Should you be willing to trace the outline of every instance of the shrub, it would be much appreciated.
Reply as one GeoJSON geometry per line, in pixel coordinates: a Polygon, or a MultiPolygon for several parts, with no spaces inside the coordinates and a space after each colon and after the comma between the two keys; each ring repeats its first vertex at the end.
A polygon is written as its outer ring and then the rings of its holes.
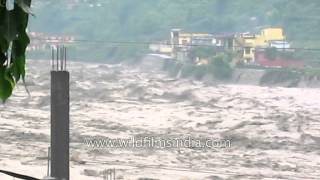
{"type": "Polygon", "coordinates": [[[225,61],[226,58],[225,55],[220,55],[213,58],[213,59],[210,63],[208,68],[209,70],[209,72],[213,73],[213,74],[215,78],[223,80],[223,79],[227,79],[231,78],[233,71],[233,70],[230,66],[228,62],[225,61]]]}

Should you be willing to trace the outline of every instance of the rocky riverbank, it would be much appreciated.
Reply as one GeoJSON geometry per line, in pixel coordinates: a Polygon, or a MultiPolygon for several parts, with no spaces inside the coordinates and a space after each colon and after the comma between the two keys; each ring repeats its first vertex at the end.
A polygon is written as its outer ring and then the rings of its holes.
{"type": "Polygon", "coordinates": [[[181,64],[169,59],[162,59],[157,57],[147,56],[141,61],[136,65],[144,70],[163,71],[168,73],[171,77],[180,78],[186,78],[203,81],[203,82],[217,84],[228,84],[251,85],[271,87],[287,87],[316,88],[320,88],[320,76],[310,75],[297,70],[284,69],[278,68],[264,68],[266,69],[258,68],[233,68],[230,78],[221,79],[216,78],[214,74],[208,72],[207,67],[203,66],[196,67],[196,66],[191,67],[187,64],[181,64]]]}

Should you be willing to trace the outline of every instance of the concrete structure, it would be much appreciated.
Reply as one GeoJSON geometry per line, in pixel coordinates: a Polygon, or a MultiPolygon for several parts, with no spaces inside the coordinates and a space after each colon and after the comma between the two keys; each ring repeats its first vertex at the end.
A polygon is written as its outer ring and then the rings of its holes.
{"type": "Polygon", "coordinates": [[[290,44],[284,40],[287,38],[285,37],[284,32],[282,28],[266,28],[261,30],[260,34],[255,34],[245,33],[241,34],[236,38],[239,43],[242,48],[243,46],[242,53],[243,59],[247,64],[247,62],[252,63],[255,61],[255,50],[258,48],[266,48],[270,47],[283,48],[290,48],[290,44]]]}
{"type": "Polygon", "coordinates": [[[165,42],[161,42],[157,44],[151,44],[149,45],[149,49],[154,52],[167,55],[172,55],[173,51],[173,49],[171,45],[165,42]]]}
{"type": "Polygon", "coordinates": [[[213,35],[216,40],[216,46],[218,50],[223,51],[235,51],[237,48],[236,35],[235,33],[223,33],[221,34],[217,34],[213,35]]]}
{"type": "Polygon", "coordinates": [[[266,43],[268,43],[270,41],[284,41],[286,38],[284,34],[284,32],[282,28],[264,28],[266,29],[262,29],[260,35],[257,35],[257,39],[256,46],[262,45],[260,46],[267,45],[266,43]]]}
{"type": "Polygon", "coordinates": [[[56,178],[61,179],[69,180],[69,73],[66,71],[52,71],[51,74],[51,176],[56,178]]]}
{"type": "Polygon", "coordinates": [[[66,48],[60,49],[59,47],[57,50],[56,58],[54,58],[55,53],[53,50],[52,55],[53,59],[52,61],[51,82],[51,162],[51,172],[50,176],[60,180],[69,180],[69,116],[69,72],[66,71],[66,48]]]}
{"type": "Polygon", "coordinates": [[[178,60],[185,61],[189,60],[188,55],[190,51],[194,46],[215,46],[217,41],[213,35],[208,33],[194,33],[184,32],[180,29],[173,29],[171,32],[170,43],[171,41],[172,51],[172,57],[177,59],[178,60]]]}
{"type": "Polygon", "coordinates": [[[290,47],[290,43],[286,41],[286,37],[282,28],[273,27],[271,28],[265,28],[261,30],[259,34],[245,33],[222,33],[218,34],[202,33],[193,32],[189,33],[188,32],[184,32],[180,29],[173,29],[171,32],[170,43],[164,43],[157,45],[153,45],[149,47],[156,52],[162,54],[171,55],[172,58],[181,61],[185,61],[193,62],[199,65],[208,64],[209,60],[206,58],[196,57],[192,55],[192,50],[197,47],[201,46],[207,48],[211,48],[212,46],[213,55],[216,53],[232,52],[240,55],[235,61],[246,64],[254,64],[256,56],[256,50],[261,49],[273,47],[277,49],[288,50],[290,47]]]}

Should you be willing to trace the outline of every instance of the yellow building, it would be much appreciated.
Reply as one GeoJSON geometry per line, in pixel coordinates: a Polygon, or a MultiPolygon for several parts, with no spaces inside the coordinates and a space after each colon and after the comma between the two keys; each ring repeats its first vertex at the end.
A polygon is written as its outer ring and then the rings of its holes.
{"type": "Polygon", "coordinates": [[[263,36],[266,41],[272,41],[270,40],[274,41],[279,40],[277,41],[285,40],[285,36],[282,28],[266,28],[261,31],[261,36],[263,36]]]}
{"type": "Polygon", "coordinates": [[[263,29],[260,34],[255,35],[251,35],[245,34],[240,36],[242,39],[243,44],[245,44],[245,46],[256,47],[265,47],[269,46],[270,41],[283,41],[287,38],[284,36],[283,29],[281,28],[265,28],[267,29],[263,29]]]}
{"type": "Polygon", "coordinates": [[[259,34],[251,34],[247,33],[239,34],[230,34],[226,33],[213,35],[208,33],[189,33],[181,31],[181,29],[172,29],[171,33],[171,37],[170,41],[171,47],[165,46],[159,48],[159,52],[169,54],[173,57],[177,59],[188,59],[188,53],[191,49],[191,45],[198,45],[209,46],[211,45],[220,50],[225,51],[229,50],[230,51],[242,52],[242,57],[245,62],[254,62],[256,48],[263,48],[270,47],[272,43],[275,43],[275,41],[281,41],[285,42],[286,37],[282,28],[263,28],[259,34]]]}
{"type": "Polygon", "coordinates": [[[255,52],[255,48],[249,47],[244,47],[243,53],[243,57],[245,61],[245,63],[247,63],[253,61],[254,61],[255,52]]]}
{"type": "Polygon", "coordinates": [[[176,58],[176,59],[184,61],[188,59],[188,54],[193,45],[211,45],[215,43],[214,39],[212,35],[208,33],[189,33],[181,31],[181,29],[173,29],[171,32],[171,39],[170,39],[172,47],[172,57],[176,58]]]}
{"type": "Polygon", "coordinates": [[[179,36],[178,44],[181,45],[193,44],[192,43],[192,39],[195,38],[207,37],[211,35],[210,34],[204,33],[180,33],[179,36]]]}
{"type": "Polygon", "coordinates": [[[193,39],[202,38],[207,38],[212,37],[212,35],[207,33],[189,33],[183,32],[179,29],[173,29],[171,33],[171,42],[173,46],[177,46],[180,45],[180,46],[192,44],[193,43],[192,41],[193,39]]]}
{"type": "Polygon", "coordinates": [[[161,53],[168,54],[172,54],[173,50],[172,47],[167,47],[169,46],[165,47],[160,47],[159,52],[161,53]]]}
{"type": "Polygon", "coordinates": [[[151,44],[149,45],[149,49],[154,52],[158,53],[171,55],[173,51],[173,49],[171,45],[163,42],[161,42],[157,44],[151,44]]]}
{"type": "Polygon", "coordinates": [[[243,57],[246,62],[254,61],[254,59],[255,49],[260,47],[264,48],[269,46],[270,42],[275,41],[285,41],[286,37],[285,38],[284,32],[282,28],[266,28],[261,30],[260,34],[254,35],[250,35],[246,34],[240,36],[239,40],[241,43],[243,47],[243,57]]]}

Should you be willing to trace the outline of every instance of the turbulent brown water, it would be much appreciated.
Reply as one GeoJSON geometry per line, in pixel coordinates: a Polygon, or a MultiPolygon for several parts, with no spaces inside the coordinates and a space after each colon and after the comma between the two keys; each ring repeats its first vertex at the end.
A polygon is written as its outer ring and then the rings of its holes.
{"type": "MultiPolygon", "coordinates": [[[[272,88],[253,86],[227,85],[212,85],[193,80],[172,78],[163,73],[148,72],[122,65],[111,65],[70,63],[71,81],[71,179],[103,179],[102,171],[109,168],[116,168],[117,179],[159,179],[163,180],[212,179],[320,179],[320,89],[272,88]],[[187,136],[198,138],[231,139],[233,145],[229,148],[209,148],[125,149],[91,148],[84,144],[84,138],[126,138],[134,136],[173,137],[183,137],[187,136]]],[[[12,98],[0,108],[0,169],[12,170],[41,178],[46,175],[46,156],[49,143],[49,65],[47,61],[29,61],[27,83],[31,96],[26,93],[22,85],[18,86],[12,98]]],[[[0,179],[13,179],[8,177],[0,175],[0,179]]]]}

